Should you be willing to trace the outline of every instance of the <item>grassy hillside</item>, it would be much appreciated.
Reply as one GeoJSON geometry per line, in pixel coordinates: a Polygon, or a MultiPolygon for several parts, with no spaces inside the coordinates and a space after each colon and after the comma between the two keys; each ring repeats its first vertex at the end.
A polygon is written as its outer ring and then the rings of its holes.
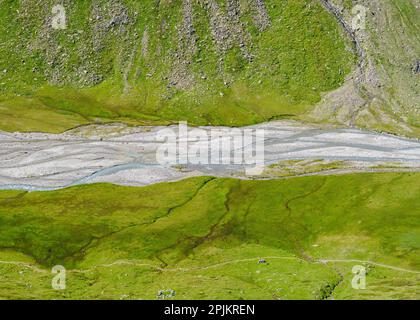
{"type": "Polygon", "coordinates": [[[337,299],[419,299],[420,261],[420,235],[419,212],[420,202],[419,173],[358,174],[339,176],[318,176],[270,181],[244,181],[203,177],[172,183],[139,188],[104,185],[86,185],[54,192],[28,192],[0,191],[0,298],[72,298],[155,299],[159,290],[173,289],[177,292],[174,298],[211,299],[325,299],[333,297],[337,299]],[[60,263],[69,270],[66,291],[53,291],[50,285],[52,276],[49,267],[60,263]],[[368,271],[366,290],[355,290],[350,287],[353,265],[365,265],[368,271]],[[258,259],[264,257],[268,264],[258,264],[258,259]]]}
{"type": "Polygon", "coordinates": [[[358,44],[359,66],[354,72],[343,87],[325,96],[322,103],[310,114],[317,120],[321,120],[400,134],[420,138],[420,18],[420,0],[363,0],[359,1],[341,0],[328,0],[336,15],[340,17],[350,29],[355,16],[353,11],[356,4],[365,8],[366,17],[364,26],[352,34],[358,44]]]}
{"type": "Polygon", "coordinates": [[[348,40],[335,18],[315,0],[288,0],[284,1],[264,0],[201,0],[145,1],[123,0],[102,1],[96,0],[61,0],[66,10],[67,30],[56,30],[51,27],[52,7],[57,4],[55,0],[0,0],[0,130],[41,131],[57,132],[82,124],[95,122],[122,121],[139,124],[162,123],[177,120],[188,120],[191,124],[241,125],[259,122],[270,119],[300,115],[320,100],[322,93],[339,87],[355,64],[355,58],[348,40]]]}

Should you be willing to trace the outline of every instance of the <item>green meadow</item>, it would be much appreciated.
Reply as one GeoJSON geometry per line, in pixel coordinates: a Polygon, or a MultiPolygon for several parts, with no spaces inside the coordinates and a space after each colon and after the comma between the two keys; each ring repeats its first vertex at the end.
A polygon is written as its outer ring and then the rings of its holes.
{"type": "Polygon", "coordinates": [[[331,176],[315,176],[267,181],[248,181],[202,177],[144,187],[124,187],[106,184],[84,185],[52,192],[0,191],[0,299],[156,299],[159,290],[174,290],[176,294],[169,299],[420,299],[420,293],[420,196],[419,173],[367,173],[331,176]],[[51,267],[62,264],[67,270],[66,290],[53,290],[51,267]],[[365,267],[367,272],[365,290],[352,289],[352,268],[358,265],[365,267]]]}

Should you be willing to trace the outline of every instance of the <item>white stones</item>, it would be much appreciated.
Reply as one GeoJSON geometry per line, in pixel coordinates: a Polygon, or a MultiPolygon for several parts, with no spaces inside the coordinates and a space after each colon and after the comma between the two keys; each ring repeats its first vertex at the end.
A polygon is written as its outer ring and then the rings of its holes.
{"type": "MultiPolygon", "coordinates": [[[[0,155],[0,189],[5,185],[53,187],[63,187],[75,182],[80,183],[108,182],[117,184],[138,186],[178,180],[189,177],[203,175],[210,175],[222,177],[240,176],[244,167],[234,167],[227,165],[208,166],[200,164],[183,168],[167,167],[157,164],[156,151],[159,145],[156,135],[158,131],[167,127],[129,127],[122,125],[105,125],[80,128],[61,134],[27,133],[11,133],[0,132],[0,149],[4,151],[0,155]]],[[[289,121],[279,121],[246,127],[250,129],[265,130],[265,164],[269,165],[283,160],[320,159],[358,161],[372,165],[382,162],[403,162],[405,166],[418,170],[420,166],[420,142],[388,135],[350,129],[333,129],[329,130],[289,121]]],[[[212,127],[204,127],[200,129],[209,131],[212,127]]]]}

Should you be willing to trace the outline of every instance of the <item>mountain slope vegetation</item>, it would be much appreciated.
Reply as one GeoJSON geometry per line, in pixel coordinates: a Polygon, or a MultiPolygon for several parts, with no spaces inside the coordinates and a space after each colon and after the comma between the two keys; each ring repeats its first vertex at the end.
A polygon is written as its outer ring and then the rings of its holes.
{"type": "Polygon", "coordinates": [[[0,128],[6,130],[35,131],[62,131],[78,125],[95,122],[122,121],[138,124],[151,123],[166,123],[179,120],[188,120],[191,124],[230,125],[234,126],[262,122],[268,119],[299,116],[321,100],[321,94],[340,87],[355,65],[356,59],[351,42],[337,21],[317,0],[275,0],[175,0],[155,1],[113,0],[109,1],[89,0],[63,0],[58,3],[54,0],[0,0],[0,128]],[[58,4],[64,6],[66,17],[66,29],[53,29],[52,24],[55,15],[51,10],[58,4]]]}
{"type": "Polygon", "coordinates": [[[359,60],[357,68],[348,77],[344,86],[325,95],[322,102],[315,107],[309,114],[309,121],[326,121],[395,133],[420,138],[420,27],[420,0],[366,0],[360,1],[338,0],[321,0],[324,5],[340,22],[344,26],[357,46],[359,60]],[[355,18],[359,12],[362,16],[361,21],[355,18]],[[353,28],[354,22],[357,27],[353,28]]]}

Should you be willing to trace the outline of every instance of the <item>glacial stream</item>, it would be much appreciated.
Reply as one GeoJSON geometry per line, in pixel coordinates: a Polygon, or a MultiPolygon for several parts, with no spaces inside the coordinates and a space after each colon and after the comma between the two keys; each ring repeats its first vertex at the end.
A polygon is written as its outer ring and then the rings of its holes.
{"type": "MultiPolygon", "coordinates": [[[[94,126],[70,131],[62,134],[26,133],[12,133],[0,132],[0,190],[48,191],[81,184],[106,182],[122,185],[139,186],[162,182],[174,181],[193,176],[206,175],[221,177],[234,177],[258,179],[258,176],[247,176],[243,171],[251,165],[234,163],[214,164],[202,163],[196,164],[188,163],[180,165],[168,163],[163,164],[156,160],[157,150],[164,144],[169,145],[174,142],[157,140],[162,130],[169,130],[178,133],[178,127],[128,127],[120,125],[94,126]]],[[[322,129],[318,127],[291,122],[277,121],[239,129],[202,127],[188,129],[188,135],[184,132],[179,134],[175,143],[185,142],[199,146],[210,146],[223,141],[234,141],[234,137],[245,132],[263,132],[264,153],[257,157],[260,164],[263,160],[264,166],[287,160],[319,159],[328,160],[356,161],[363,163],[401,163],[415,170],[420,169],[420,141],[354,129],[322,129]],[[209,141],[199,141],[197,136],[189,135],[197,129],[209,135],[209,141]],[[211,129],[219,130],[224,129],[222,136],[214,137],[209,133],[211,129]]],[[[228,145],[221,143],[221,154],[228,145]]],[[[241,148],[246,147],[245,141],[241,148]]]]}

